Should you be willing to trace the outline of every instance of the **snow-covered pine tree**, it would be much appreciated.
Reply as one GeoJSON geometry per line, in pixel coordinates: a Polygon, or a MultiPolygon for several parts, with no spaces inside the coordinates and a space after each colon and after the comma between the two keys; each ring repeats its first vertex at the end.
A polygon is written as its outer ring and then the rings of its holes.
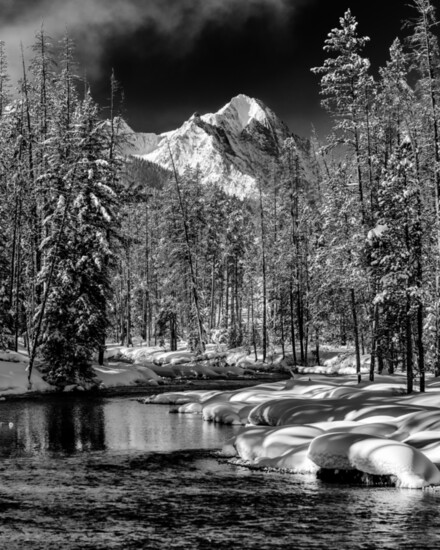
{"type": "Polygon", "coordinates": [[[423,135],[419,143],[426,156],[421,169],[426,182],[433,191],[435,219],[435,243],[432,249],[433,265],[435,277],[433,302],[434,308],[429,320],[431,332],[435,333],[435,341],[434,364],[436,373],[440,373],[440,110],[440,51],[437,31],[439,23],[434,5],[430,0],[413,0],[413,6],[416,11],[416,18],[408,23],[413,33],[407,38],[410,51],[411,67],[418,76],[417,87],[417,94],[419,99],[417,112],[419,123],[423,129],[423,135]]]}
{"type": "MultiPolygon", "coordinates": [[[[361,55],[370,38],[359,36],[357,29],[358,22],[348,9],[340,20],[340,27],[331,30],[323,48],[332,55],[324,61],[323,66],[312,69],[314,73],[321,74],[321,92],[324,97],[322,104],[335,119],[334,132],[329,144],[330,148],[339,145],[343,145],[345,152],[353,156],[353,180],[357,182],[359,205],[359,220],[360,230],[366,236],[369,227],[374,225],[377,213],[378,177],[381,171],[377,165],[377,146],[372,138],[377,132],[376,123],[376,84],[369,73],[370,61],[361,55]]],[[[352,308],[353,328],[355,334],[359,333],[358,326],[357,298],[355,288],[349,289],[352,308]]],[[[368,264],[369,260],[362,242],[358,238],[359,248],[353,250],[358,264],[368,264]]],[[[358,377],[360,381],[360,363],[359,356],[360,342],[355,338],[358,377]]],[[[375,314],[370,311],[370,324],[375,314]]],[[[370,285],[373,289],[376,283],[373,279],[370,285]]],[[[373,371],[370,371],[370,380],[374,378],[373,371]]]]}
{"type": "Polygon", "coordinates": [[[97,106],[88,93],[83,101],[77,101],[72,117],[71,140],[68,159],[63,158],[63,166],[59,166],[59,157],[54,159],[56,171],[52,172],[58,184],[58,201],[55,209],[45,221],[51,225],[51,230],[43,245],[48,260],[42,275],[46,290],[45,301],[41,304],[44,308],[42,341],[40,351],[41,356],[47,366],[47,378],[56,385],[91,379],[92,375],[91,360],[103,339],[107,324],[106,310],[105,306],[109,291],[109,265],[112,254],[109,239],[117,226],[116,188],[118,184],[114,165],[108,161],[108,136],[105,123],[99,119],[97,106]]]}
{"type": "Polygon", "coordinates": [[[341,144],[354,151],[356,159],[356,170],[359,193],[359,202],[362,224],[366,223],[369,212],[368,205],[368,191],[366,187],[367,179],[365,175],[364,166],[367,149],[365,146],[369,133],[368,120],[371,98],[374,88],[374,83],[369,73],[370,61],[362,55],[365,45],[370,41],[369,37],[359,35],[357,29],[358,23],[349,8],[340,19],[340,27],[331,30],[325,42],[324,50],[332,56],[326,59],[321,67],[312,68],[312,72],[321,75],[321,93],[324,97],[321,104],[335,119],[334,130],[335,134],[332,139],[331,145],[335,146],[341,144]],[[368,133],[365,137],[366,127],[368,133]]]}

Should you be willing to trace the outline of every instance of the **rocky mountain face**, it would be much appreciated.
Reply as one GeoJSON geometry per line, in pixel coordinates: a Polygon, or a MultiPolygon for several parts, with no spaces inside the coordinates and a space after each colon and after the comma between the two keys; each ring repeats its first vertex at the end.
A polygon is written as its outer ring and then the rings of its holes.
{"type": "Polygon", "coordinates": [[[126,143],[123,153],[139,157],[172,171],[172,157],[178,173],[189,167],[194,168],[198,167],[203,182],[218,183],[229,193],[242,197],[254,195],[259,182],[272,177],[275,162],[284,142],[288,137],[293,139],[304,167],[308,164],[309,152],[309,143],[293,135],[275,113],[260,101],[241,94],[235,97],[217,112],[200,115],[196,113],[177,130],[157,135],[150,133],[134,133],[126,124],[123,129],[126,143]]]}

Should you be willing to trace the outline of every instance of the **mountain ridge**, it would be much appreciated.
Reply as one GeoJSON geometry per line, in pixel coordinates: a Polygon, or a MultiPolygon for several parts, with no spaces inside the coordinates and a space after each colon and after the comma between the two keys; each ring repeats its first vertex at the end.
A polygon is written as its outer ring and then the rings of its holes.
{"type": "Polygon", "coordinates": [[[172,171],[172,158],[177,171],[181,173],[189,167],[198,169],[202,182],[220,184],[228,193],[243,197],[255,194],[260,180],[268,179],[272,167],[276,162],[285,140],[289,138],[293,141],[303,165],[307,165],[308,150],[309,146],[308,141],[294,135],[280,118],[260,100],[239,93],[216,112],[203,114],[195,113],[178,128],[161,134],[145,133],[135,133],[125,122],[124,131],[128,137],[127,144],[124,148],[124,154],[144,159],[172,171]]]}

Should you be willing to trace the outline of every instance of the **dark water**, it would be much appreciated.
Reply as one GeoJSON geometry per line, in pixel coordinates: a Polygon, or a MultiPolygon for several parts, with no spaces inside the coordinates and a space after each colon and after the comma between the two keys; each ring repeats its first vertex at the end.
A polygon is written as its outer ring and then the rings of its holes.
{"type": "Polygon", "coordinates": [[[235,432],[233,427],[220,427],[205,423],[197,416],[168,414],[167,407],[142,405],[128,398],[92,399],[72,397],[64,400],[52,399],[48,403],[19,401],[0,405],[0,548],[83,549],[141,548],[162,549],[260,549],[295,548],[367,549],[440,548],[440,492],[327,485],[311,476],[293,476],[252,471],[217,460],[213,451],[235,432]]]}

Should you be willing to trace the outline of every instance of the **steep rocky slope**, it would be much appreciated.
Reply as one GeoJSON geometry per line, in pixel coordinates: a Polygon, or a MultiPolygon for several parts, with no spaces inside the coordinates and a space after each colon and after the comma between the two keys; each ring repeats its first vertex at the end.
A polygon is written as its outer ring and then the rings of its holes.
{"type": "Polygon", "coordinates": [[[274,165],[283,143],[288,138],[292,138],[298,150],[303,167],[307,170],[309,145],[307,141],[293,135],[275,113],[260,101],[241,94],[235,97],[217,112],[200,115],[196,113],[178,129],[158,135],[150,133],[135,133],[128,126],[124,126],[124,132],[128,139],[124,150],[125,154],[139,157],[157,164],[169,170],[172,168],[171,154],[177,170],[180,174],[188,167],[199,168],[203,182],[218,183],[230,193],[240,196],[254,195],[259,181],[263,183],[273,177],[274,165]]]}

